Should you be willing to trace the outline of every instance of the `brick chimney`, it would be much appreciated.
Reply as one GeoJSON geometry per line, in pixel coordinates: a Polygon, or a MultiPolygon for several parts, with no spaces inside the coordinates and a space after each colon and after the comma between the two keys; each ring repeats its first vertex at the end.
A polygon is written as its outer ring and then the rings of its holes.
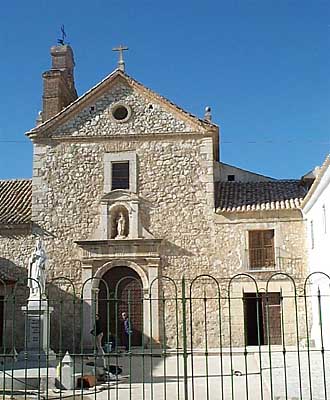
{"type": "Polygon", "coordinates": [[[43,100],[42,123],[54,116],[78,97],[77,94],[74,83],[74,58],[72,49],[69,45],[65,44],[51,47],[52,65],[52,69],[43,73],[43,100]]]}

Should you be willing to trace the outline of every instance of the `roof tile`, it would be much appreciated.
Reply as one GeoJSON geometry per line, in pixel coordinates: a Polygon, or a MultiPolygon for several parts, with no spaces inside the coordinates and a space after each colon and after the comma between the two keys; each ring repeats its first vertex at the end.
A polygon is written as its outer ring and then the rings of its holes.
{"type": "Polygon", "coordinates": [[[0,180],[0,224],[22,224],[31,222],[32,189],[32,180],[0,180]]]}
{"type": "Polygon", "coordinates": [[[217,212],[241,212],[265,210],[272,210],[295,209],[300,208],[303,199],[306,193],[306,189],[301,184],[299,180],[275,180],[267,182],[222,182],[218,183],[217,192],[217,201],[216,206],[217,212]]]}

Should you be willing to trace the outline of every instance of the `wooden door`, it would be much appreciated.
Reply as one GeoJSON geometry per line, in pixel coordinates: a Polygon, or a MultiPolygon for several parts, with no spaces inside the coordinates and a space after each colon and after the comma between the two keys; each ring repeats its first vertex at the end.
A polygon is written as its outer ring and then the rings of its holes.
{"type": "Polygon", "coordinates": [[[264,340],[265,344],[278,345],[282,343],[281,318],[281,314],[280,293],[276,292],[271,292],[267,293],[261,293],[262,299],[263,318],[264,324],[264,340]]]}
{"type": "Polygon", "coordinates": [[[255,293],[244,293],[244,311],[245,331],[246,345],[262,345],[266,344],[277,345],[282,344],[281,317],[280,293],[276,292],[269,292],[268,294],[262,293],[257,294],[255,293]]]}

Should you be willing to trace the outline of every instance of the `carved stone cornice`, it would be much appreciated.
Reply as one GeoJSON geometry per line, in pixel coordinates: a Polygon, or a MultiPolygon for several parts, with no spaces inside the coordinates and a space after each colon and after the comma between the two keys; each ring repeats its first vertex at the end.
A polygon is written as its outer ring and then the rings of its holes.
{"type": "Polygon", "coordinates": [[[74,242],[82,249],[82,261],[108,260],[123,259],[131,260],[146,259],[151,259],[160,260],[160,246],[163,239],[110,239],[108,240],[79,240],[74,242]]]}

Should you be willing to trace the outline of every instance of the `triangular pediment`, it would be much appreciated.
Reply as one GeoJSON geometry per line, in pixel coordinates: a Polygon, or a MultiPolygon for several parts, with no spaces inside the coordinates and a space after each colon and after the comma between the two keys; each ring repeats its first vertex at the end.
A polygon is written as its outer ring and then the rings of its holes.
{"type": "Polygon", "coordinates": [[[117,202],[123,202],[138,201],[139,197],[134,193],[130,192],[126,190],[118,189],[116,189],[104,195],[101,199],[101,203],[106,203],[111,204],[117,202]]]}
{"type": "Polygon", "coordinates": [[[217,126],[207,121],[202,120],[188,113],[163,97],[152,91],[119,70],[117,70],[52,118],[28,132],[27,135],[32,138],[37,137],[80,137],[158,134],[207,132],[211,129],[217,129],[217,126]],[[128,116],[121,120],[117,119],[114,110],[119,106],[127,107],[128,116]]]}

